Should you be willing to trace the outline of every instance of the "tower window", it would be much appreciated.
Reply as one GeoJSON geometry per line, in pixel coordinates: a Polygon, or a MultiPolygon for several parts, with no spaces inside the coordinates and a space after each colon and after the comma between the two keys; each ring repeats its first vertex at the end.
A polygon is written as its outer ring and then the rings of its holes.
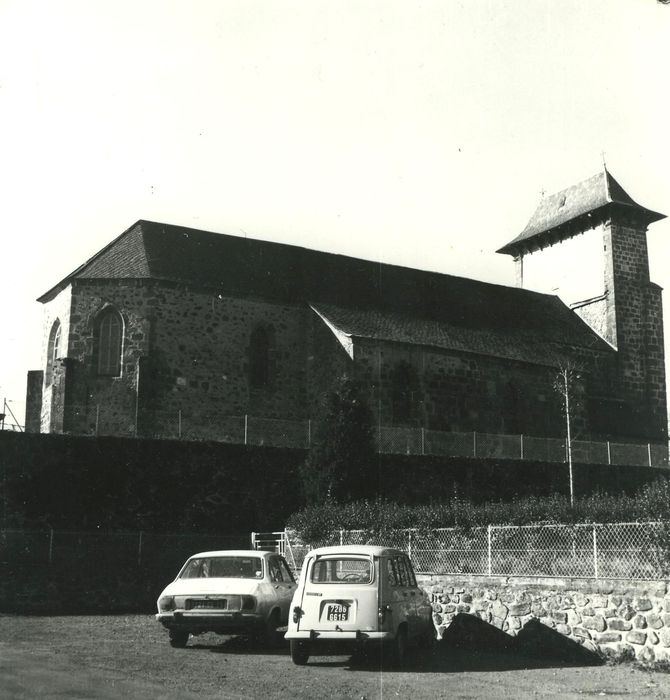
{"type": "Polygon", "coordinates": [[[109,308],[102,312],[98,320],[96,343],[97,357],[97,374],[104,376],[121,376],[121,364],[123,329],[123,324],[121,316],[115,309],[109,308]]]}

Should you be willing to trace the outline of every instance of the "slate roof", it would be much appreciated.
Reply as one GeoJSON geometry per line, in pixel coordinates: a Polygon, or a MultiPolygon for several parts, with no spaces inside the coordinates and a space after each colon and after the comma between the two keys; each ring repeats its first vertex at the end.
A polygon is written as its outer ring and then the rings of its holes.
{"type": "Polygon", "coordinates": [[[522,359],[553,363],[553,344],[599,348],[607,353],[612,349],[556,297],[516,288],[317,251],[290,245],[263,241],[140,220],[37,300],[47,302],[74,280],[143,279],[176,283],[233,296],[237,295],[289,303],[314,304],[346,332],[356,336],[487,353],[522,359]]]}
{"type": "Polygon", "coordinates": [[[573,186],[542,199],[533,215],[524,229],[516,238],[501,248],[497,252],[516,256],[549,245],[595,225],[608,210],[615,207],[620,211],[633,212],[648,225],[666,216],[641,206],[634,201],[607,170],[603,171],[573,186]]]}
{"type": "Polygon", "coordinates": [[[570,317],[575,315],[555,297],[550,297],[559,303],[548,305],[555,314],[554,320],[564,315],[565,324],[557,324],[568,330],[568,336],[562,335],[550,322],[540,333],[526,327],[524,323],[502,330],[488,327],[483,323],[460,324],[452,320],[412,317],[386,310],[346,308],[325,304],[313,304],[312,308],[338,331],[352,338],[401,343],[503,358],[541,365],[556,366],[567,359],[566,346],[579,345],[612,351],[609,347],[586,327],[580,329],[570,317]]]}

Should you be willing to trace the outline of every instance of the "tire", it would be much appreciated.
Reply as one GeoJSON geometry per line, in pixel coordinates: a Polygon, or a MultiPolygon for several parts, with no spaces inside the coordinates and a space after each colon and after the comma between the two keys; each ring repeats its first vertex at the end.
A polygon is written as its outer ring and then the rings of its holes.
{"type": "Polygon", "coordinates": [[[279,612],[275,608],[266,622],[265,629],[263,635],[263,642],[270,647],[274,647],[278,645],[279,639],[279,634],[277,629],[280,625],[280,617],[279,612]]]}
{"type": "Polygon", "coordinates": [[[403,627],[398,629],[395,639],[393,640],[390,652],[390,666],[397,669],[402,667],[404,664],[407,648],[407,633],[405,628],[403,627]]]}
{"type": "Polygon", "coordinates": [[[169,629],[169,642],[172,647],[177,648],[182,648],[186,647],[188,640],[189,636],[189,632],[184,630],[176,629],[169,629]]]}
{"type": "Polygon", "coordinates": [[[290,640],[290,652],[293,663],[297,665],[304,665],[308,662],[310,654],[309,643],[303,640],[290,640]]]}

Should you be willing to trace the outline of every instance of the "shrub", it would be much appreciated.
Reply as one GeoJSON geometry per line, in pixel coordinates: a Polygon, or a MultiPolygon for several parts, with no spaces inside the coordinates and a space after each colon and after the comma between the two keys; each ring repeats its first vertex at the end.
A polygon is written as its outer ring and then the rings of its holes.
{"type": "Polygon", "coordinates": [[[495,501],[476,504],[457,497],[447,502],[416,505],[405,505],[382,499],[354,501],[340,504],[333,501],[311,505],[291,515],[287,522],[287,527],[296,531],[305,542],[314,542],[325,539],[335,530],[365,530],[371,533],[387,532],[391,530],[413,528],[420,530],[456,527],[466,529],[490,525],[512,525],[601,523],[670,520],[670,483],[662,478],[656,482],[646,485],[636,495],[596,493],[576,499],[572,509],[568,495],[533,496],[519,497],[509,501],[495,501]]]}

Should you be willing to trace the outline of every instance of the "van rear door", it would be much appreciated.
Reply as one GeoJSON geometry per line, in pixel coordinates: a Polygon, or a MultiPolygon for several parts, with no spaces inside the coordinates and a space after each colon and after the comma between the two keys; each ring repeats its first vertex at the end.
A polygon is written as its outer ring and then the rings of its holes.
{"type": "Polygon", "coordinates": [[[330,554],[311,559],[306,573],[301,606],[303,612],[297,624],[297,630],[312,630],[321,632],[376,631],[378,619],[378,560],[370,556],[354,554],[330,554]]]}

